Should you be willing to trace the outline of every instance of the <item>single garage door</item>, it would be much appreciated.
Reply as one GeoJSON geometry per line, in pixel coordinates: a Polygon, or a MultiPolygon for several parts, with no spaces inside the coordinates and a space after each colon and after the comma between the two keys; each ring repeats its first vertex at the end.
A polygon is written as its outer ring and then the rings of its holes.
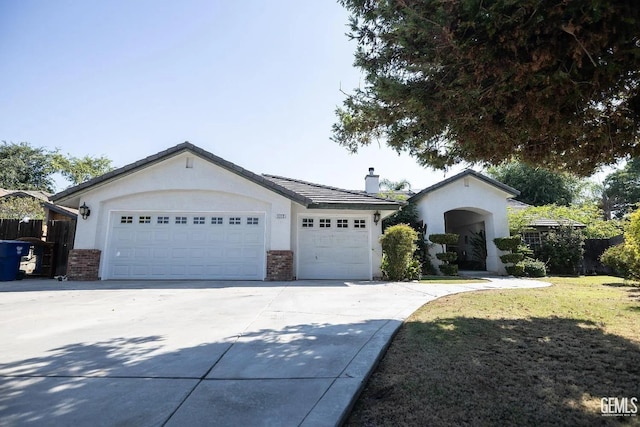
{"type": "Polygon", "coordinates": [[[300,216],[298,224],[298,268],[297,275],[299,279],[356,279],[367,280],[371,279],[371,269],[370,232],[367,218],[335,217],[328,216],[322,217],[300,216]]]}
{"type": "Polygon", "coordinates": [[[264,280],[265,240],[265,213],[209,213],[117,212],[112,214],[106,261],[106,279],[199,279],[264,280]]]}

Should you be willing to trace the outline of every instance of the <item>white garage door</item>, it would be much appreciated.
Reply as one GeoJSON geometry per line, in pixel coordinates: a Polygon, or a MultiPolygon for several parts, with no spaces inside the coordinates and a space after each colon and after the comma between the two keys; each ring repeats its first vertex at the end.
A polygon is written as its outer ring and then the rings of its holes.
{"type": "Polygon", "coordinates": [[[265,213],[210,213],[118,212],[112,214],[106,262],[106,279],[203,279],[262,280],[264,276],[265,244],[265,213]]]}
{"type": "Polygon", "coordinates": [[[298,268],[297,275],[299,279],[357,279],[366,280],[371,279],[371,268],[370,233],[368,221],[364,218],[338,217],[311,217],[301,216],[298,221],[298,268]]]}

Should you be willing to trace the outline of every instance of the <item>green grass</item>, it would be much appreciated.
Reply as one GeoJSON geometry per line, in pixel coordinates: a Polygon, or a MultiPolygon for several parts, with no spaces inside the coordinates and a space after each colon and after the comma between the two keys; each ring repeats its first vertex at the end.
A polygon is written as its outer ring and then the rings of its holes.
{"type": "Polygon", "coordinates": [[[619,418],[601,416],[600,402],[603,397],[640,397],[640,289],[612,276],[545,278],[555,286],[536,289],[486,291],[448,296],[426,304],[407,319],[365,387],[346,424],[351,426],[424,425],[433,426],[470,425],[566,426],[587,425],[640,425],[640,416],[619,418]]]}

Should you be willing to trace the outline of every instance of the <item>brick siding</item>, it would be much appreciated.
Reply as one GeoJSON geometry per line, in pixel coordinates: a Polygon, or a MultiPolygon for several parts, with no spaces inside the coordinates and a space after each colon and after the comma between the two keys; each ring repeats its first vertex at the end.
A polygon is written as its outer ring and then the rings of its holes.
{"type": "Polygon", "coordinates": [[[99,268],[101,251],[96,249],[72,249],[69,253],[67,268],[67,277],[70,280],[85,281],[92,281],[99,280],[99,268]]]}
{"type": "Polygon", "coordinates": [[[267,269],[266,280],[271,281],[289,281],[294,279],[293,274],[293,252],[288,250],[273,250],[267,252],[267,269]]]}

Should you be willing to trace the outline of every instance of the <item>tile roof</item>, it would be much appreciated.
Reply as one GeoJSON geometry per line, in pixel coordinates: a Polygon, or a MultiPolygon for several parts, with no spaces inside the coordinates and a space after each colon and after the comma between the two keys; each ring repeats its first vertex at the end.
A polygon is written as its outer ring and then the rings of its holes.
{"type": "Polygon", "coordinates": [[[14,196],[23,196],[27,195],[44,201],[48,201],[51,194],[43,191],[35,190],[16,190],[4,189],[0,188],[0,198],[14,196]]]}
{"type": "Polygon", "coordinates": [[[578,221],[567,219],[562,218],[558,219],[544,218],[542,217],[533,219],[528,225],[532,227],[547,227],[554,228],[562,226],[568,227],[581,228],[586,228],[586,225],[578,221]]]}
{"type": "Polygon", "coordinates": [[[507,200],[507,207],[515,210],[519,210],[526,209],[533,206],[526,203],[517,200],[512,198],[508,199],[507,200]]]}
{"type": "Polygon", "coordinates": [[[11,197],[23,197],[28,196],[41,201],[42,202],[42,206],[56,212],[73,218],[77,217],[77,209],[57,205],[49,201],[51,194],[47,192],[36,190],[9,190],[0,188],[0,198],[11,197]]]}
{"type": "Polygon", "coordinates": [[[378,197],[364,192],[343,189],[307,182],[300,180],[273,175],[264,174],[263,177],[285,188],[310,200],[312,202],[306,207],[310,208],[363,209],[385,209],[398,210],[404,203],[378,197]]]}

